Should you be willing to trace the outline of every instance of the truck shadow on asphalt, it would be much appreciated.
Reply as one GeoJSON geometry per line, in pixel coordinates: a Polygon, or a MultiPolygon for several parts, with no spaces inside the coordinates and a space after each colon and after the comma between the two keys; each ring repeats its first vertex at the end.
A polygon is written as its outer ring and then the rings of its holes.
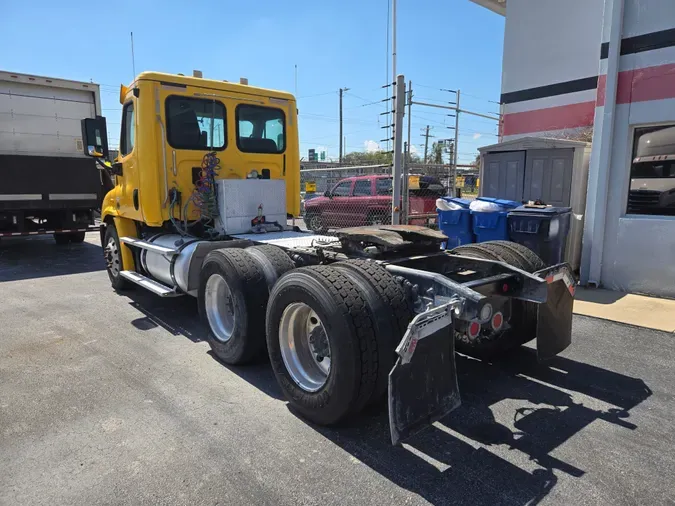
{"type": "Polygon", "coordinates": [[[387,414],[380,411],[352,426],[334,429],[312,426],[319,432],[368,466],[398,485],[419,495],[434,504],[537,504],[556,486],[558,471],[576,478],[585,475],[584,470],[550,455],[554,450],[597,419],[631,430],[638,428],[628,420],[630,410],[652,395],[644,381],[559,356],[547,365],[537,364],[535,350],[522,348],[493,364],[461,355],[456,355],[462,406],[430,428],[412,437],[401,447],[391,447],[387,414]],[[516,465],[497,454],[508,452],[510,458],[525,465],[516,465]]]}
{"type": "MultiPolygon", "coordinates": [[[[183,336],[195,343],[206,341],[207,328],[199,319],[197,300],[192,297],[184,297],[160,299],[155,295],[145,291],[136,289],[123,292],[123,296],[131,299],[130,305],[144,315],[129,322],[139,330],[148,330],[159,327],[175,336],[183,336]]],[[[227,365],[222,362],[209,350],[208,354],[221,365],[271,397],[280,400],[284,400],[283,394],[279,388],[266,355],[262,355],[252,364],[240,367],[227,365]]]]}
{"type": "MultiPolygon", "coordinates": [[[[391,447],[386,405],[382,403],[371,408],[363,415],[341,427],[327,428],[305,423],[354,457],[355,461],[367,466],[394,483],[422,497],[433,504],[537,504],[553,490],[561,473],[580,478],[587,471],[552,455],[553,451],[595,421],[602,420],[626,430],[638,428],[630,420],[630,410],[648,398],[652,392],[642,380],[563,357],[557,357],[546,364],[538,364],[535,350],[523,347],[495,361],[488,362],[457,354],[456,358],[462,406],[430,428],[412,437],[401,447],[391,447]]],[[[200,323],[195,299],[161,299],[140,290],[125,293],[132,299],[131,304],[144,315],[130,323],[143,330],[160,326],[174,335],[182,335],[194,342],[205,340],[206,328],[200,323]]],[[[263,359],[258,363],[243,367],[223,366],[273,398],[284,400],[269,364],[263,359]]],[[[289,404],[289,411],[301,418],[289,404]]]]}
{"type": "Polygon", "coordinates": [[[4,238],[0,241],[0,282],[11,281],[93,272],[106,269],[100,245],[89,242],[94,234],[88,234],[85,242],[77,244],[56,245],[51,235],[28,237],[4,238]]]}

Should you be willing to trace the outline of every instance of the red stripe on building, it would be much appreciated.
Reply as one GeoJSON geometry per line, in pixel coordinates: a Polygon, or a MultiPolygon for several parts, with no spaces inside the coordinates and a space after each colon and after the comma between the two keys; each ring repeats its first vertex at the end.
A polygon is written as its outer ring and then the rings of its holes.
{"type": "Polygon", "coordinates": [[[549,131],[591,126],[593,122],[596,103],[592,101],[522,112],[517,113],[505,114],[503,121],[503,135],[506,136],[527,133],[549,131]]]}
{"type": "MultiPolygon", "coordinates": [[[[504,115],[503,124],[503,135],[507,136],[519,134],[541,132],[591,126],[593,123],[595,106],[600,107],[605,105],[606,95],[606,75],[599,75],[596,102],[586,102],[504,115]]],[[[617,93],[617,104],[634,103],[675,98],[675,63],[620,72],[618,76],[617,93]]]]}
{"type": "MultiPolygon", "coordinates": [[[[675,64],[663,65],[625,71],[619,73],[617,88],[617,104],[623,104],[675,98],[675,64]]],[[[606,75],[600,75],[598,81],[598,89],[597,102],[598,106],[604,106],[606,95],[606,75]]]]}

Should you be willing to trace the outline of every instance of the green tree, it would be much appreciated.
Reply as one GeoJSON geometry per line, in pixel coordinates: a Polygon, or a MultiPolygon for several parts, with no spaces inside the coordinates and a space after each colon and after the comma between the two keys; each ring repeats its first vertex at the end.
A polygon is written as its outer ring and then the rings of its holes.
{"type": "Polygon", "coordinates": [[[371,152],[355,152],[347,153],[343,158],[343,163],[350,165],[359,165],[382,164],[388,164],[392,163],[392,153],[381,151],[375,151],[371,152]]]}
{"type": "Polygon", "coordinates": [[[435,142],[432,145],[431,150],[428,156],[428,163],[433,164],[443,164],[443,156],[444,148],[443,144],[435,142]]]}

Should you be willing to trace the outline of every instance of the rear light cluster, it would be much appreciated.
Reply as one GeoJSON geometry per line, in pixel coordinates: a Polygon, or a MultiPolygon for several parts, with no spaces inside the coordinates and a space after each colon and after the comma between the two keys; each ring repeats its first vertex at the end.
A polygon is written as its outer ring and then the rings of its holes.
{"type": "MultiPolygon", "coordinates": [[[[504,318],[502,312],[496,312],[489,320],[491,329],[495,331],[501,330],[504,324],[504,318]]],[[[482,329],[482,324],[475,320],[470,322],[467,331],[469,338],[476,338],[480,333],[482,329]]]]}

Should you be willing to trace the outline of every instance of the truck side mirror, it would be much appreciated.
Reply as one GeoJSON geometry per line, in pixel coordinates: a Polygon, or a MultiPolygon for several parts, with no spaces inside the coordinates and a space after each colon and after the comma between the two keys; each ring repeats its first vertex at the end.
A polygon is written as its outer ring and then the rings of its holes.
{"type": "Polygon", "coordinates": [[[332,196],[331,192],[329,191],[331,190],[326,190],[323,195],[325,196],[323,197],[326,197],[331,198],[332,196]]]}
{"type": "Polygon", "coordinates": [[[108,148],[107,130],[105,117],[97,116],[94,118],[86,118],[81,121],[84,154],[91,157],[107,159],[109,155],[108,148]]]}

